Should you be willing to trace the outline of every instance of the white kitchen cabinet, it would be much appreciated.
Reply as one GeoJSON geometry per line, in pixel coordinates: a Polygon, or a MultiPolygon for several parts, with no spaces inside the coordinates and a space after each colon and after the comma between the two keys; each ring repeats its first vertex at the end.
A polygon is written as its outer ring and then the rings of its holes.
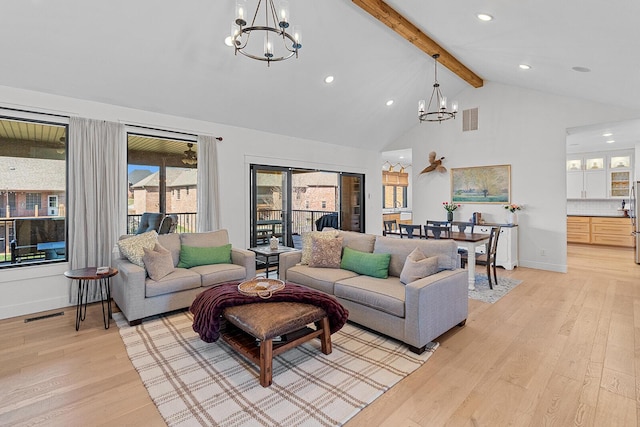
{"type": "MultiPolygon", "coordinates": [[[[501,266],[508,270],[511,270],[518,265],[518,225],[512,226],[503,226],[501,229],[496,256],[496,265],[501,266]]],[[[474,233],[490,234],[491,224],[485,224],[483,225],[475,226],[474,233]]]]}
{"type": "Polygon", "coordinates": [[[567,199],[602,199],[607,198],[607,176],[605,166],[605,156],[586,156],[573,157],[567,160],[567,199]]]}

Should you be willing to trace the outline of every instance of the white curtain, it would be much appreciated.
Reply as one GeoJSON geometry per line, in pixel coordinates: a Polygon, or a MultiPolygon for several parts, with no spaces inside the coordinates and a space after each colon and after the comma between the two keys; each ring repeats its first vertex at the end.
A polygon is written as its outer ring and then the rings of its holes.
{"type": "Polygon", "coordinates": [[[211,231],[219,229],[219,204],[217,154],[217,139],[212,136],[201,135],[197,137],[198,158],[197,179],[197,232],[211,231]]]}
{"type": "MultiPolygon", "coordinates": [[[[126,229],[127,195],[127,147],[124,126],[117,123],[75,117],[71,117],[69,125],[69,201],[68,205],[70,264],[72,269],[76,269],[95,266],[110,266],[112,250],[119,237],[126,229]]],[[[89,286],[89,301],[100,300],[100,295],[96,286],[89,286]]],[[[77,299],[77,284],[75,280],[71,286],[70,299],[74,304],[77,299]]]]}

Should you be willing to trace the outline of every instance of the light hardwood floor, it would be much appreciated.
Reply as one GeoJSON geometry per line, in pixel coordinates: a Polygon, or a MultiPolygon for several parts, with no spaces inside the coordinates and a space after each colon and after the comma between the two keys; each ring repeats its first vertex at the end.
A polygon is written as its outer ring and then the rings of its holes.
{"type": "MultiPolygon", "coordinates": [[[[469,300],[470,315],[466,327],[456,328],[439,338],[440,347],[426,364],[353,418],[347,426],[526,426],[637,426],[639,420],[640,378],[640,266],[633,263],[633,250],[569,245],[569,272],[565,274],[522,268],[498,272],[524,281],[495,305],[469,300]]],[[[0,321],[0,425],[53,425],[68,426],[107,425],[164,426],[162,420],[130,362],[115,325],[104,331],[99,304],[90,307],[85,321],[77,333],[74,328],[75,309],[66,309],[63,316],[25,323],[23,317],[0,321]]]]}

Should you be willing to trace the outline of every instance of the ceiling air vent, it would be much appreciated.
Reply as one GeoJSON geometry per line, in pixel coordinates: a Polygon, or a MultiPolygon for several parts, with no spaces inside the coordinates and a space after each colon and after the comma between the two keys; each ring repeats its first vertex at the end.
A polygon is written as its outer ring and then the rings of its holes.
{"type": "Polygon", "coordinates": [[[463,131],[471,131],[478,130],[478,108],[473,108],[471,109],[463,110],[463,131]]]}

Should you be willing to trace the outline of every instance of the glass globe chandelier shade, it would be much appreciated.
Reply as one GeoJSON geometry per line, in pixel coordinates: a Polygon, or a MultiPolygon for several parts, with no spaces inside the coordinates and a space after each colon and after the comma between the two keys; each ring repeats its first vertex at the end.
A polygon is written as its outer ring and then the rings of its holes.
{"type": "Polygon", "coordinates": [[[302,48],[302,36],[301,27],[297,25],[291,27],[290,20],[289,2],[284,0],[279,2],[277,10],[273,0],[259,0],[250,25],[246,0],[236,0],[236,16],[231,28],[231,44],[235,50],[235,54],[239,53],[249,58],[261,61],[266,61],[269,66],[271,62],[282,61],[298,55],[298,51],[302,48]],[[252,42],[252,38],[262,38],[261,50],[258,46],[259,42],[252,42]]]}
{"type": "Polygon", "coordinates": [[[458,105],[457,101],[452,102],[450,111],[448,108],[447,103],[447,97],[443,96],[437,78],[437,61],[440,55],[438,54],[431,55],[433,56],[435,63],[435,68],[433,90],[428,104],[426,104],[425,100],[420,100],[418,104],[418,117],[420,122],[428,121],[431,122],[440,122],[454,118],[458,110],[458,105]]]}

